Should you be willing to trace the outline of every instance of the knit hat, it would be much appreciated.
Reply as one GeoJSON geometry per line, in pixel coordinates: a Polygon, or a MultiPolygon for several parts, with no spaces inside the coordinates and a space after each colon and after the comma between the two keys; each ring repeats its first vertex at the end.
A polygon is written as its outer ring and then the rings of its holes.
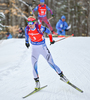
{"type": "Polygon", "coordinates": [[[44,3],[45,1],[44,0],[40,0],[40,3],[44,3]]]}
{"type": "Polygon", "coordinates": [[[27,20],[28,21],[35,21],[37,19],[33,16],[29,16],[27,20]]]}
{"type": "Polygon", "coordinates": [[[62,17],[61,15],[61,19],[65,19],[67,18],[63,15],[62,17]]]}

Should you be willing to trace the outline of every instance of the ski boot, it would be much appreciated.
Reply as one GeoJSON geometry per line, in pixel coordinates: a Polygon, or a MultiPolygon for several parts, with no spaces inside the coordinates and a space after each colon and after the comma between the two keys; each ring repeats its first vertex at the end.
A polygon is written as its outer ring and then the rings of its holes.
{"type": "Polygon", "coordinates": [[[34,79],[36,84],[35,90],[37,90],[41,87],[40,86],[39,78],[36,78],[34,79]]]}
{"type": "Polygon", "coordinates": [[[60,75],[60,80],[65,81],[63,82],[68,82],[69,81],[64,75],[62,71],[59,75],[60,75]]]}

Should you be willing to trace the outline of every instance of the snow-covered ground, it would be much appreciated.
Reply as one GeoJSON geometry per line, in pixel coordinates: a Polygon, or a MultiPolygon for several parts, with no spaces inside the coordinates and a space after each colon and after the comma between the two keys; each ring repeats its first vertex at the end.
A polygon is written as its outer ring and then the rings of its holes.
{"type": "MultiPolygon", "coordinates": [[[[90,37],[72,37],[58,42],[50,46],[49,44],[49,40],[47,37],[46,42],[46,43],[53,57],[54,61],[61,69],[67,78],[74,84],[84,91],[84,93],[81,93],[65,83],[60,80],[58,75],[56,73],[48,64],[45,59],[41,56],[40,57],[38,63],[38,67],[40,79],[41,86],[47,85],[49,86],[42,90],[37,93],[25,98],[25,100],[89,100],[90,98],[90,37]]],[[[31,60],[30,55],[31,57],[31,46],[28,50],[25,46],[25,40],[23,39],[11,39],[7,40],[0,40],[0,100],[23,100],[23,98],[21,98],[31,92],[34,88],[35,87],[35,83],[33,79],[32,69],[31,60]]],[[[58,38],[54,38],[54,40],[58,40],[58,38]]]]}

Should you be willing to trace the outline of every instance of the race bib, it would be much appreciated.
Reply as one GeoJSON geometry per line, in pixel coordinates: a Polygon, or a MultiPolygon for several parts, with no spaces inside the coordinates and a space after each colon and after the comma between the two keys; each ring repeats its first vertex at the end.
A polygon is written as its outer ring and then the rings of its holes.
{"type": "Polygon", "coordinates": [[[61,23],[60,27],[62,28],[63,26],[61,23]]]}

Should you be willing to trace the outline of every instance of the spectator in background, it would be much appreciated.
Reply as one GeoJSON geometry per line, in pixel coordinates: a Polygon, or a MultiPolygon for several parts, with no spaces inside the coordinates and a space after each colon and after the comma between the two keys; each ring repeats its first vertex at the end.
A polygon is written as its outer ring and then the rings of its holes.
{"type": "Polygon", "coordinates": [[[21,26],[19,29],[18,39],[19,38],[25,38],[25,33],[23,29],[22,28],[21,26]]]}
{"type": "Polygon", "coordinates": [[[12,37],[12,36],[8,31],[6,34],[6,38],[9,39],[13,38],[12,37]]]}
{"type": "Polygon", "coordinates": [[[65,31],[67,31],[68,25],[66,21],[65,22],[66,18],[64,15],[60,17],[62,18],[57,22],[56,27],[58,35],[65,35],[65,31]]]}

